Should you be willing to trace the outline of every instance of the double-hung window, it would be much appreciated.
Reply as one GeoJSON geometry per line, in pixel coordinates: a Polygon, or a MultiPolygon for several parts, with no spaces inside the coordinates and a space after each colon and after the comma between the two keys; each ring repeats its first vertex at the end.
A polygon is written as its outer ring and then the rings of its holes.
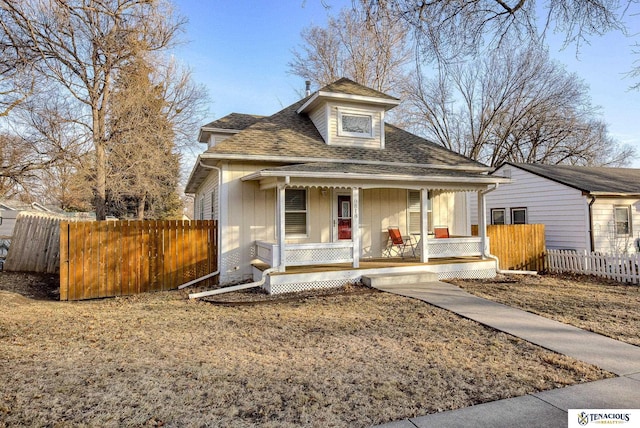
{"type": "MultiPolygon", "coordinates": [[[[410,234],[415,233],[421,233],[420,222],[421,218],[420,197],[421,192],[410,190],[408,193],[408,204],[407,208],[408,216],[408,225],[407,229],[410,234]]],[[[431,203],[430,198],[427,202],[427,215],[428,231],[432,231],[433,227],[431,203]]]]}
{"type": "Polygon", "coordinates": [[[614,206],[615,222],[615,230],[617,235],[632,235],[631,212],[630,206],[614,206]]]}
{"type": "Polygon", "coordinates": [[[307,199],[307,193],[306,189],[285,189],[285,236],[290,237],[302,237],[307,236],[307,220],[308,216],[307,199]]]}

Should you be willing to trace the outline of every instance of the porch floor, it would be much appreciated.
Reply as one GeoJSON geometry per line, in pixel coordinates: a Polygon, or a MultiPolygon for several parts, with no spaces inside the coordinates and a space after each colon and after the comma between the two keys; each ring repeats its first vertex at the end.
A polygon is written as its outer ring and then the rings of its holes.
{"type": "MultiPolygon", "coordinates": [[[[271,274],[272,276],[281,275],[288,275],[308,273],[325,272],[355,270],[362,270],[388,268],[395,267],[406,267],[419,265],[426,266],[432,266],[448,264],[459,264],[483,261],[481,257],[478,256],[474,257],[454,257],[431,259],[426,263],[421,263],[419,258],[409,257],[402,258],[398,257],[382,258],[360,259],[360,268],[353,268],[351,263],[324,264],[316,265],[290,266],[286,267],[286,272],[275,272],[271,274]]],[[[253,267],[261,271],[267,270],[270,266],[265,263],[252,263],[253,267]]]]}

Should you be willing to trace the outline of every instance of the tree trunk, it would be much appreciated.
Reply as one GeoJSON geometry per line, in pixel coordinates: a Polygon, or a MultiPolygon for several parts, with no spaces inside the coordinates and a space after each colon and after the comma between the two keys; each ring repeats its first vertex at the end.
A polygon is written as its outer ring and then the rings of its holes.
{"type": "Polygon", "coordinates": [[[138,200],[137,216],[138,220],[144,220],[145,206],[146,198],[146,194],[143,194],[138,200]]]}

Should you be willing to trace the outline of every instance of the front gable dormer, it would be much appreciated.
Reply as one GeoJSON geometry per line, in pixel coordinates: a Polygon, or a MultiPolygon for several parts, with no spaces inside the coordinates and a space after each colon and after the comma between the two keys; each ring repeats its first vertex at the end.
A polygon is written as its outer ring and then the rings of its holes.
{"type": "Polygon", "coordinates": [[[297,114],[307,114],[328,146],[359,147],[373,149],[384,149],[385,145],[384,120],[385,112],[399,104],[400,100],[343,78],[321,89],[315,93],[297,110],[297,114]]]}

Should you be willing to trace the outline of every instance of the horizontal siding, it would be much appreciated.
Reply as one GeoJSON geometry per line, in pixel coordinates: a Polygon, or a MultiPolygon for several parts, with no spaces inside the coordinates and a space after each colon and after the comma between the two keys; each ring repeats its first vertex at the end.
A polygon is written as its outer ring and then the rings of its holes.
{"type": "Polygon", "coordinates": [[[343,103],[339,104],[328,103],[329,113],[329,123],[328,130],[329,138],[325,140],[330,145],[353,147],[381,148],[381,129],[383,114],[384,110],[379,108],[367,108],[356,104],[352,105],[343,103]],[[374,136],[373,138],[363,138],[338,136],[338,107],[343,107],[347,109],[367,114],[373,113],[373,120],[372,124],[374,136]]]}
{"type": "Polygon", "coordinates": [[[598,198],[593,205],[592,211],[594,227],[594,237],[595,251],[610,253],[631,253],[635,252],[635,240],[640,237],[640,201],[636,199],[608,198],[598,198]],[[617,235],[615,232],[614,206],[631,206],[631,234],[627,235],[617,235]]]}
{"type": "MultiPolygon", "coordinates": [[[[527,222],[531,224],[545,224],[545,236],[547,248],[554,249],[569,249],[584,250],[589,248],[588,216],[587,201],[580,191],[511,166],[505,166],[511,170],[511,183],[501,185],[498,189],[487,194],[486,198],[487,216],[487,223],[491,219],[490,214],[492,208],[505,208],[506,223],[511,223],[510,208],[527,208],[527,222]]],[[[477,201],[471,207],[477,211],[477,201]]],[[[497,170],[496,175],[501,175],[501,170],[497,170]]]]}
{"type": "Polygon", "coordinates": [[[314,125],[321,135],[324,141],[326,142],[328,141],[327,122],[327,105],[322,105],[321,107],[316,109],[309,114],[309,116],[314,125]]]}

